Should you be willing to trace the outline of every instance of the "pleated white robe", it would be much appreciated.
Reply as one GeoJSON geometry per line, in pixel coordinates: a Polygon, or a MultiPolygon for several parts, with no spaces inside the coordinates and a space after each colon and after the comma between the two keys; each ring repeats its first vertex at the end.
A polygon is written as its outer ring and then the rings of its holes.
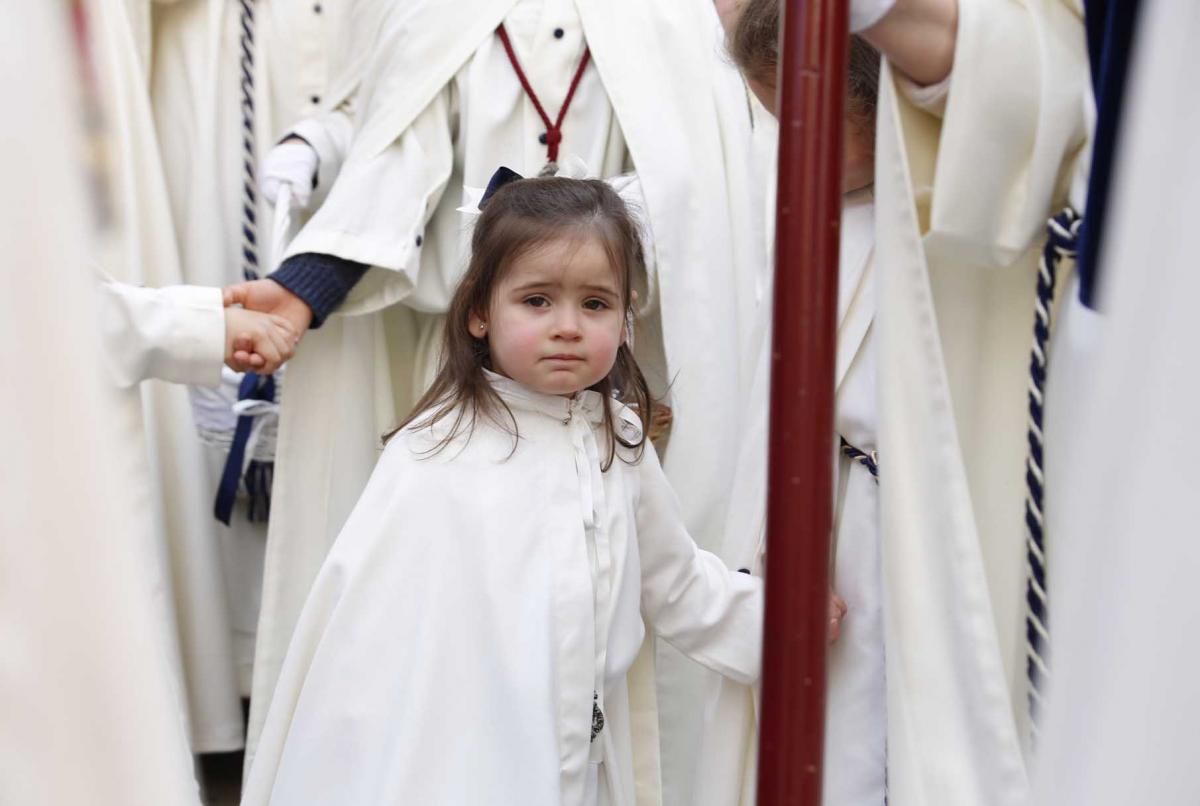
{"type": "Polygon", "coordinates": [[[1023,508],[1027,391],[1038,256],[1045,239],[1046,220],[1077,196],[1089,133],[1089,75],[1079,2],[1039,0],[1025,4],[961,2],[954,70],[939,103],[905,86],[887,64],[882,75],[876,155],[878,310],[876,321],[879,381],[883,579],[891,591],[884,614],[887,655],[889,802],[897,806],[916,804],[1025,804],[1031,794],[1022,741],[1026,716],[1023,605],[1025,573],[1023,508]]]}

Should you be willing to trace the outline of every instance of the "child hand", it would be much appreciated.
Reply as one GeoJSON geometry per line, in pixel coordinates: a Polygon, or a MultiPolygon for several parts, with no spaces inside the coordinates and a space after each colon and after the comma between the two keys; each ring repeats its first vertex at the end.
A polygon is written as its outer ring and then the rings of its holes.
{"type": "Polygon", "coordinates": [[[236,307],[225,308],[225,362],[231,369],[241,372],[251,371],[261,374],[271,374],[292,357],[299,339],[292,325],[283,317],[236,307]]]}
{"type": "Polygon", "coordinates": [[[844,600],[839,597],[834,591],[830,590],[828,611],[829,613],[828,642],[832,644],[840,637],[841,623],[847,612],[848,608],[844,600]]]}
{"type": "Polygon", "coordinates": [[[223,289],[223,301],[226,308],[237,305],[252,311],[257,311],[284,318],[289,324],[297,339],[303,336],[311,324],[313,316],[312,311],[304,301],[282,285],[268,278],[263,278],[234,284],[223,289]]]}

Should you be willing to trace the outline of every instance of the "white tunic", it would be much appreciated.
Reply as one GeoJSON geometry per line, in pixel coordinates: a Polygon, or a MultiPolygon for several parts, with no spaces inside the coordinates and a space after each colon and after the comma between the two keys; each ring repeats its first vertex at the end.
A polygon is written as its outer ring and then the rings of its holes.
{"type": "MultiPolygon", "coordinates": [[[[625,448],[607,471],[600,469],[608,445],[601,419],[605,399],[589,390],[572,399],[535,393],[494,374],[491,382],[513,415],[519,438],[486,419],[441,451],[431,453],[453,417],[430,429],[427,416],[392,440],[316,580],[297,627],[247,783],[245,806],[317,801],[362,806],[384,803],[635,804],[627,676],[649,628],[697,661],[744,684],[758,680],[761,650],[762,586],[758,579],[729,571],[718,558],[698,549],[683,525],[679,507],[649,444],[640,462],[625,448]],[[604,713],[605,725],[592,742],[594,699],[604,713]]],[[[631,411],[615,411],[622,438],[635,440],[641,428],[631,411]]]]}
{"type": "MultiPolygon", "coordinates": [[[[274,501],[276,515],[268,543],[250,730],[252,744],[298,614],[325,553],[361,492],[378,454],[378,438],[407,411],[434,361],[438,312],[443,311],[465,262],[464,186],[480,188],[502,163],[525,175],[535,175],[544,164],[543,128],[493,33],[501,21],[510,26],[518,56],[551,115],[565,96],[586,40],[593,56],[566,119],[561,156],[582,156],[602,177],[636,168],[653,239],[662,325],[661,352],[671,373],[675,422],[664,465],[680,491],[688,525],[704,544],[715,540],[736,435],[713,424],[737,420],[741,396],[736,341],[727,334],[749,325],[738,320],[739,276],[733,254],[762,259],[761,243],[736,251],[741,233],[756,232],[742,218],[758,222],[745,177],[753,175],[746,96],[736,74],[717,49],[715,10],[702,0],[685,9],[636,3],[475,1],[448,16],[444,5],[413,3],[414,20],[400,24],[380,66],[364,82],[356,137],[325,202],[289,247],[289,252],[328,252],[373,266],[333,318],[306,336],[290,366],[280,430],[274,501]]],[[[638,352],[657,340],[639,333],[638,352]]]]}

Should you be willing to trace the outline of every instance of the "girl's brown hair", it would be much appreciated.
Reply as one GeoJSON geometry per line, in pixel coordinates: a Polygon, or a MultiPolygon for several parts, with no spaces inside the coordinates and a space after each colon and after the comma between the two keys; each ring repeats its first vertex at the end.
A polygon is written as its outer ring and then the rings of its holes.
{"type": "MultiPolygon", "coordinates": [[[[499,188],[486,203],[473,231],[470,262],[451,302],[446,321],[442,356],[437,378],[400,425],[385,437],[385,442],[428,412],[432,413],[421,425],[431,427],[452,417],[450,432],[435,445],[434,452],[442,449],[463,432],[469,437],[481,415],[519,439],[515,417],[483,373],[491,367],[487,340],[474,338],[467,329],[470,315],[486,313],[498,283],[515,260],[539,246],[557,238],[596,237],[603,246],[617,280],[623,312],[628,322],[632,314],[634,276],[646,270],[642,242],[636,222],[620,196],[604,181],[548,177],[515,180],[499,188]]],[[[621,434],[611,405],[604,405],[603,426],[609,445],[603,469],[611,467],[618,444],[636,451],[639,459],[651,427],[652,401],[647,382],[626,342],[619,347],[613,368],[606,377],[591,387],[607,401],[612,397],[631,406],[643,422],[639,438],[627,441],[621,434]]]]}
{"type": "MultiPolygon", "coordinates": [[[[737,24],[727,39],[727,48],[734,62],[746,77],[765,87],[773,88],[777,86],[777,73],[779,62],[781,0],[742,0],[739,4],[737,24]]],[[[848,111],[850,120],[864,134],[873,135],[879,85],[880,55],[876,49],[858,35],[852,35],[849,48],[848,85],[848,111]]]]}

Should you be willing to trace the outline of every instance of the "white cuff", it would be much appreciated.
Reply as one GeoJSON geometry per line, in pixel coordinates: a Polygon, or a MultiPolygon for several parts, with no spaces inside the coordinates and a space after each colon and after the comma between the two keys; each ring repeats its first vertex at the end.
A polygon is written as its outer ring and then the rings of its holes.
{"type": "Polygon", "coordinates": [[[897,88],[910,104],[940,118],[944,116],[953,73],[948,76],[938,83],[930,85],[920,85],[905,76],[898,71],[894,71],[897,88]]]}
{"type": "Polygon", "coordinates": [[[119,385],[132,386],[144,379],[155,378],[171,382],[213,386],[219,384],[225,355],[224,311],[221,290],[217,288],[193,286],[176,286],[160,289],[143,288],[112,282],[103,282],[104,302],[103,312],[104,346],[119,385]]]}
{"type": "Polygon", "coordinates": [[[891,9],[895,4],[896,0],[852,0],[850,7],[849,24],[851,33],[858,33],[871,27],[880,21],[891,9]]]}

